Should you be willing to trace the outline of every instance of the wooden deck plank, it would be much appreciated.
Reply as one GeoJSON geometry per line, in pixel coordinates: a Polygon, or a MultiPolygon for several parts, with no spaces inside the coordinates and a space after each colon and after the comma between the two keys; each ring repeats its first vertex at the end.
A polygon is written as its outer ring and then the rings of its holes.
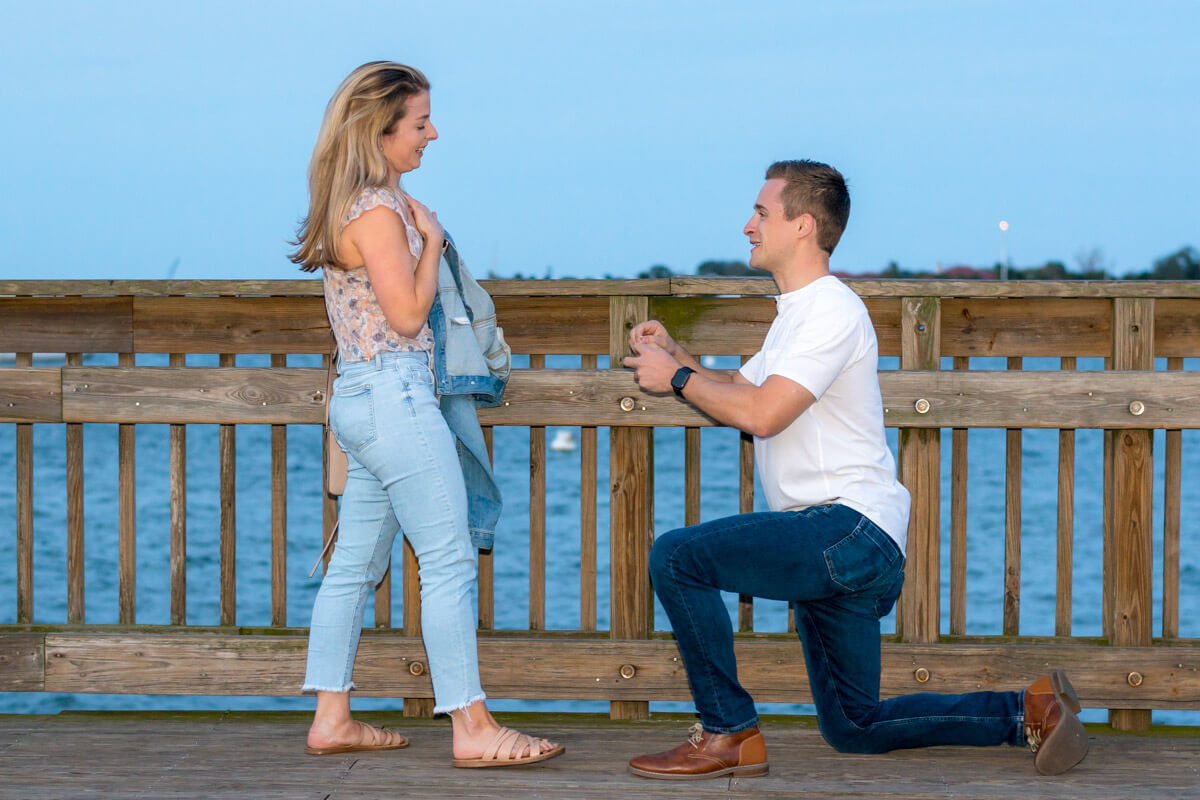
{"type": "Polygon", "coordinates": [[[450,726],[446,720],[406,720],[399,712],[375,711],[358,715],[375,725],[390,724],[411,738],[407,750],[313,758],[302,753],[308,712],[62,713],[51,717],[0,716],[0,773],[5,775],[4,795],[35,800],[64,797],[155,798],[392,798],[396,797],[479,798],[552,797],[564,800],[675,797],[959,798],[993,800],[1051,796],[1065,800],[1101,800],[1131,796],[1131,775],[1138,775],[1135,795],[1140,798],[1200,798],[1200,729],[1153,735],[1117,734],[1103,726],[1089,726],[1091,752],[1086,760],[1063,777],[1037,777],[1028,751],[1017,747],[941,747],[873,755],[838,754],[823,741],[812,718],[762,719],[772,768],[768,776],[752,779],[717,779],[683,784],[642,779],[625,771],[629,757],[665,749],[683,741],[690,717],[658,714],[645,723],[611,722],[596,715],[497,714],[499,722],[564,743],[565,755],[531,767],[477,772],[450,767],[450,726]]]}

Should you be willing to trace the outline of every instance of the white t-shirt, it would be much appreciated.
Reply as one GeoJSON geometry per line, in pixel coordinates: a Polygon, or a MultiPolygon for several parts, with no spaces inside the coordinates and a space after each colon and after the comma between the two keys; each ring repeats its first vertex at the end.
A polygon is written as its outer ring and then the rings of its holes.
{"type": "Polygon", "coordinates": [[[885,441],[881,395],[878,378],[878,346],[873,326],[862,300],[835,276],[826,276],[777,298],[777,313],[761,350],[740,369],[742,376],[759,386],[771,375],[779,375],[801,385],[815,396],[817,401],[781,432],[768,438],[755,437],[755,455],[768,506],[773,512],[835,501],[857,510],[889,534],[904,552],[911,496],[897,480],[895,461],[885,441]]]}

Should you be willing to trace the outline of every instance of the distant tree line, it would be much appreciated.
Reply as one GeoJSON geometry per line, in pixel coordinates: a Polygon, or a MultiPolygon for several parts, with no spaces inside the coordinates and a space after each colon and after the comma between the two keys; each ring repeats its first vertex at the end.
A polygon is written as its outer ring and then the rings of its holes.
{"type": "MultiPolygon", "coordinates": [[[[1076,268],[1070,268],[1062,261],[1052,260],[1035,267],[1008,267],[1008,278],[1014,280],[1200,280],[1200,251],[1189,245],[1154,261],[1149,270],[1119,276],[1114,274],[1114,267],[1097,247],[1075,255],[1076,268]]],[[[997,263],[990,267],[977,267],[958,265],[929,269],[907,269],[892,260],[882,271],[867,273],[835,273],[843,277],[889,279],[940,279],[947,280],[980,279],[995,280],[1002,274],[1002,265],[997,263]]],[[[662,279],[678,276],[737,277],[770,277],[768,272],[753,268],[738,260],[707,260],[700,263],[693,272],[676,272],[666,265],[656,263],[635,276],[642,279],[662,279]]],[[[543,275],[515,273],[512,279],[553,279],[553,270],[548,265],[543,275]]],[[[506,278],[490,270],[487,277],[493,279],[506,278]]],[[[620,278],[606,273],[605,279],[620,278]]]]}
{"type": "MultiPolygon", "coordinates": [[[[1075,255],[1076,269],[1070,269],[1063,261],[1051,260],[1040,266],[1030,267],[1011,267],[1007,270],[1008,278],[1014,280],[1099,280],[1116,279],[1139,280],[1200,280],[1200,251],[1191,246],[1184,246],[1178,250],[1154,261],[1150,270],[1118,276],[1113,274],[1113,266],[1105,259],[1101,250],[1094,248],[1075,255]]],[[[958,265],[933,270],[907,269],[892,260],[882,271],[871,273],[854,273],[845,277],[891,279],[996,279],[1003,273],[1000,262],[990,267],[977,267],[958,265]]],[[[708,260],[700,263],[693,273],[676,273],[665,265],[657,264],[637,274],[638,278],[667,278],[678,275],[746,277],[769,277],[769,272],[749,267],[746,263],[735,260],[708,260]]]]}

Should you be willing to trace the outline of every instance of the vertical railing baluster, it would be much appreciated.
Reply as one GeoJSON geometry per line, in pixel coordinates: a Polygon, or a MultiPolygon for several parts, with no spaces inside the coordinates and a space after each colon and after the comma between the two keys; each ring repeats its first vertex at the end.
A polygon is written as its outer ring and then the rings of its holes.
{"type": "Polygon", "coordinates": [[[685,432],[685,485],[684,522],[685,526],[693,526],[699,524],[700,518],[701,430],[697,427],[686,427],[685,432]]]}
{"type": "MultiPolygon", "coordinates": [[[[536,631],[545,630],[546,566],[546,430],[544,426],[530,426],[529,433],[529,629],[536,631]]],[[[542,371],[545,367],[545,355],[533,354],[529,356],[529,369],[542,371]]]]}
{"type": "MultiPolygon", "coordinates": [[[[236,625],[236,425],[222,423],[219,427],[219,542],[220,624],[228,626],[236,625]]],[[[236,365],[236,354],[222,353],[219,357],[219,367],[233,369],[236,365]]]]}
{"type": "MultiPolygon", "coordinates": [[[[580,630],[585,631],[595,631],[597,626],[597,487],[597,449],[598,439],[596,426],[583,425],[580,434],[580,543],[581,551],[580,564],[580,630]]],[[[588,370],[597,370],[597,355],[582,355],[581,368],[588,370]]]]}
{"type": "MultiPolygon", "coordinates": [[[[16,453],[16,504],[17,518],[16,522],[17,586],[17,622],[27,624],[33,621],[34,598],[33,569],[33,429],[32,423],[17,423],[15,447],[16,453]]],[[[32,353],[15,353],[14,366],[19,368],[32,366],[32,353]]]]}
{"type": "MultiPolygon", "coordinates": [[[[281,627],[287,624],[287,424],[271,424],[271,625],[281,627]]],[[[271,354],[272,369],[284,370],[287,366],[287,354],[271,354]]]]}
{"type": "MultiPolygon", "coordinates": [[[[964,635],[966,622],[967,533],[968,463],[968,451],[969,431],[965,428],[953,428],[952,433],[950,578],[950,634],[955,635],[964,635]]],[[[953,359],[953,370],[966,371],[970,369],[970,357],[956,355],[953,359]]]]}
{"type": "MultiPolygon", "coordinates": [[[[1072,627],[1073,547],[1074,528],[1073,523],[1075,476],[1075,429],[1063,429],[1059,431],[1058,456],[1058,483],[1057,550],[1055,636],[1070,636],[1072,627]]],[[[1076,357],[1062,357],[1060,370],[1071,371],[1076,369],[1076,357]]]]}
{"type": "MultiPolygon", "coordinates": [[[[186,459],[186,424],[171,424],[169,430],[170,538],[170,619],[172,625],[187,625],[187,572],[186,549],[187,532],[186,459]]],[[[186,354],[173,352],[169,357],[169,366],[179,368],[186,367],[186,354]]]]}
{"type": "MultiPolygon", "coordinates": [[[[1113,430],[1105,429],[1102,434],[1103,449],[1102,456],[1103,465],[1102,480],[1102,572],[1101,576],[1102,598],[1102,636],[1107,637],[1111,636],[1112,601],[1112,555],[1113,505],[1112,500],[1114,488],[1113,481],[1113,430]]],[[[1104,364],[1105,371],[1114,369],[1114,361],[1112,357],[1107,357],[1104,364]]]]}
{"type": "MultiPolygon", "coordinates": [[[[753,513],[754,508],[754,441],[752,435],[739,431],[739,514],[753,513]]],[[[752,631],[754,626],[754,598],[749,595],[739,595],[738,606],[738,630],[744,632],[752,631]]],[[[744,365],[749,360],[750,356],[742,355],[741,360],[744,365]]]]}
{"type": "MultiPolygon", "coordinates": [[[[478,551],[478,629],[483,630],[494,630],[494,570],[493,549],[478,551]]],[[[494,463],[494,447],[493,426],[482,426],[482,431],[490,463],[494,463]]]]}
{"type": "MultiPolygon", "coordinates": [[[[1021,498],[1023,429],[1011,428],[1006,430],[1005,515],[1003,628],[1004,635],[1019,635],[1021,551],[1021,498]]],[[[1007,358],[1007,369],[1011,371],[1023,370],[1023,360],[1020,356],[1007,358]]]]}
{"type": "MultiPolygon", "coordinates": [[[[136,470],[135,463],[136,443],[135,424],[119,423],[118,428],[118,518],[118,616],[120,624],[134,624],[136,620],[136,470]]],[[[120,353],[118,357],[118,367],[133,367],[135,363],[134,353],[120,353]]]]}
{"type": "MultiPolygon", "coordinates": [[[[1180,565],[1182,449],[1182,430],[1169,428],[1165,433],[1164,496],[1163,554],[1162,575],[1163,589],[1162,634],[1163,639],[1176,639],[1179,635],[1180,565]]],[[[1183,370],[1183,357],[1170,357],[1167,364],[1168,370],[1176,371],[1183,370]]]]}
{"type": "MultiPolygon", "coordinates": [[[[85,623],[85,560],[84,513],[83,427],[81,423],[67,423],[65,427],[66,441],[66,501],[67,531],[68,624],[81,624],[85,623]]],[[[66,367],[82,367],[82,353],[68,353],[65,358],[66,367]]]]}

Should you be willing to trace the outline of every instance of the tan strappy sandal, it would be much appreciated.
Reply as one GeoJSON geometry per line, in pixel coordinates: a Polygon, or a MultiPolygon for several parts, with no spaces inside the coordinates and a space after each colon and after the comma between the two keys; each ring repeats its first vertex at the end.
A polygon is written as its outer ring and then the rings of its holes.
{"type": "Polygon", "coordinates": [[[472,759],[452,759],[452,766],[459,768],[485,768],[531,764],[549,759],[565,752],[565,747],[557,745],[551,750],[542,752],[537,744],[538,739],[509,728],[501,727],[481,757],[472,759]],[[528,747],[529,755],[514,758],[514,753],[518,753],[528,747]]]}

